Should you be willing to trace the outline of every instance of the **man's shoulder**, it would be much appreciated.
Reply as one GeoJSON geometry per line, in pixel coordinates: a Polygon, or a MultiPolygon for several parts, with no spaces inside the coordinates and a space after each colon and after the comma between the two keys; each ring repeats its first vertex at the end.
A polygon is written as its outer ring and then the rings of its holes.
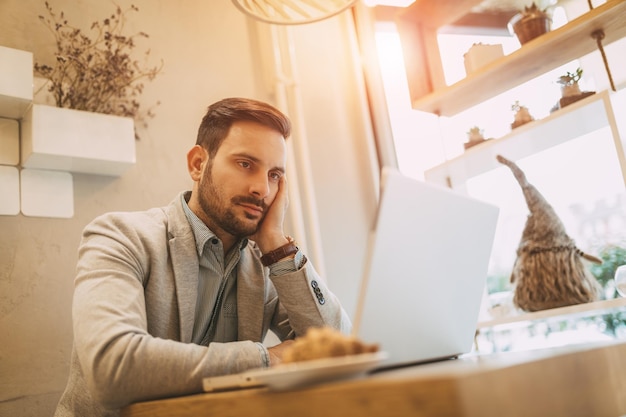
{"type": "Polygon", "coordinates": [[[155,224],[167,222],[166,207],[156,207],[140,211],[113,211],[102,214],[92,220],[91,224],[122,224],[129,223],[139,227],[155,223],[155,224]]]}
{"type": "Polygon", "coordinates": [[[116,230],[126,234],[138,234],[142,235],[147,234],[156,233],[160,234],[180,227],[180,222],[184,219],[184,215],[179,198],[177,198],[166,206],[152,208],[140,211],[116,211],[105,213],[97,217],[88,224],[85,230],[101,229],[116,230]]]}

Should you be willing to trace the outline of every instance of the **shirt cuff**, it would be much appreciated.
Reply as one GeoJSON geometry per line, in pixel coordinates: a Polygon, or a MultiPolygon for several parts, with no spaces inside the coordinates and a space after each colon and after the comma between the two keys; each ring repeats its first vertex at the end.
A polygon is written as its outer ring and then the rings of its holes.
{"type": "Polygon", "coordinates": [[[270,362],[269,353],[266,348],[262,343],[256,342],[256,344],[259,349],[261,356],[263,367],[267,368],[268,367],[270,366],[270,362]]]}
{"type": "Polygon", "coordinates": [[[295,272],[301,268],[304,264],[306,262],[306,258],[300,250],[298,250],[295,255],[294,258],[282,260],[271,265],[270,266],[270,275],[274,276],[283,275],[289,273],[295,272]]]}

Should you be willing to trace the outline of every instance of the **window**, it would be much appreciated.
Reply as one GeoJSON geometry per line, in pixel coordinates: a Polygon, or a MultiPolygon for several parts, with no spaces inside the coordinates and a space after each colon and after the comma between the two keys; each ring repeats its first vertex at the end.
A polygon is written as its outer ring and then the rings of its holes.
{"type": "MultiPolygon", "coordinates": [[[[551,109],[560,99],[560,89],[556,82],[559,76],[582,66],[581,61],[574,61],[453,117],[440,117],[411,108],[399,36],[393,23],[379,22],[376,28],[376,39],[380,65],[399,168],[404,174],[417,179],[426,179],[427,171],[449,160],[463,155],[467,131],[473,126],[479,126],[484,130],[486,138],[500,138],[510,133],[513,116],[511,105],[516,101],[528,107],[537,121],[551,115],[551,109]]],[[[564,141],[558,145],[538,151],[516,161],[525,172],[529,180],[544,196],[557,212],[567,231],[581,249],[597,255],[608,244],[626,246],[626,195],[624,187],[625,175],[622,171],[611,127],[605,126],[598,129],[564,141]]],[[[528,211],[520,188],[507,168],[501,167],[465,179],[464,190],[471,195],[498,205],[501,211],[488,280],[488,290],[493,293],[510,289],[508,281],[528,211]]],[[[474,43],[501,43],[505,54],[520,46],[512,37],[487,37],[447,34],[438,35],[447,84],[451,84],[465,77],[462,55],[474,43]]],[[[596,74],[591,70],[584,73],[580,88],[586,91],[596,91],[596,74]]],[[[555,19],[564,19],[563,15],[556,14],[555,19]]],[[[621,115],[626,109],[620,108],[621,115]]]]}

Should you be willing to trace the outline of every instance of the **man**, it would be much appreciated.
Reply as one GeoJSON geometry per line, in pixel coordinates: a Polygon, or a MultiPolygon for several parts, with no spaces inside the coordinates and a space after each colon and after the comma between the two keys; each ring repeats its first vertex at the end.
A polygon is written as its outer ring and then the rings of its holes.
{"type": "Polygon", "coordinates": [[[286,157],[285,139],[290,135],[290,121],[272,106],[255,100],[230,98],[211,105],[201,123],[196,144],[187,154],[188,170],[193,181],[192,191],[182,193],[166,207],[135,213],[112,213],[101,216],[85,228],[80,248],[73,305],[74,343],[69,380],[55,416],[115,416],[123,406],[136,401],[201,392],[203,377],[233,373],[280,363],[282,352],[296,336],[302,335],[309,327],[327,325],[347,333],[351,325],[345,312],[292,239],[283,233],[283,223],[288,201],[285,171],[286,157]],[[261,344],[270,328],[283,342],[268,349],[261,344]]]}

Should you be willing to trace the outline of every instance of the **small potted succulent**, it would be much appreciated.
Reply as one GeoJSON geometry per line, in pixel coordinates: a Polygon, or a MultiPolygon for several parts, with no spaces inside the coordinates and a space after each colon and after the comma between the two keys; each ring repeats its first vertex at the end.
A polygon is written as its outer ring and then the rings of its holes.
{"type": "Polygon", "coordinates": [[[578,83],[582,76],[583,71],[580,67],[573,73],[568,71],[565,75],[560,76],[557,82],[561,87],[562,97],[568,97],[582,94],[578,83]]]}
{"type": "Polygon", "coordinates": [[[596,93],[592,91],[581,91],[579,84],[580,79],[582,78],[583,71],[580,67],[574,72],[566,72],[566,74],[561,76],[557,79],[557,83],[561,85],[561,92],[562,96],[558,104],[558,108],[562,108],[577,101],[596,93]]]}
{"type": "Polygon", "coordinates": [[[509,21],[508,25],[510,33],[516,35],[521,45],[522,45],[551,30],[552,18],[545,9],[541,9],[534,2],[529,6],[525,6],[524,9],[517,14],[509,21]]]}
{"type": "Polygon", "coordinates": [[[511,125],[512,130],[513,129],[534,120],[534,117],[530,113],[528,108],[520,104],[519,101],[515,101],[515,103],[511,106],[511,110],[515,112],[514,116],[514,120],[511,125]]]}
{"type": "Polygon", "coordinates": [[[474,126],[467,132],[468,142],[464,142],[464,149],[468,149],[471,147],[481,143],[487,140],[484,138],[483,131],[480,127],[474,126]]]}

